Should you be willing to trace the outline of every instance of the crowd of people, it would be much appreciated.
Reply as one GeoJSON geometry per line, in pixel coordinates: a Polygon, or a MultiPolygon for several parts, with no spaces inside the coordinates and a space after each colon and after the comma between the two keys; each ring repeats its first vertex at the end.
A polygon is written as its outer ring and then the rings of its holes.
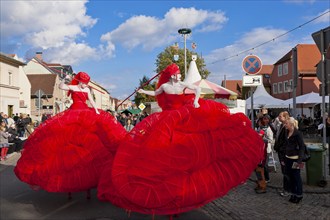
{"type": "MultiPolygon", "coordinates": [[[[281,111],[278,116],[273,119],[269,116],[266,109],[262,109],[257,118],[257,123],[256,130],[263,139],[265,144],[264,153],[264,160],[260,162],[255,171],[257,179],[256,193],[266,193],[266,185],[269,180],[268,161],[271,151],[275,151],[278,157],[282,175],[283,175],[282,186],[282,190],[279,194],[284,197],[290,196],[289,202],[298,203],[303,199],[303,187],[301,175],[301,171],[304,167],[304,154],[306,150],[306,146],[304,142],[303,132],[299,127],[299,123],[305,123],[303,117],[298,120],[293,117],[291,117],[288,111],[281,111]]],[[[327,136],[330,136],[330,117],[326,117],[327,136]]]]}
{"type": "Polygon", "coordinates": [[[16,152],[21,152],[23,148],[24,141],[28,135],[32,132],[28,127],[33,122],[28,114],[23,114],[18,115],[17,113],[11,117],[4,113],[0,111],[0,143],[1,153],[0,160],[6,160],[9,153],[16,152]]]}

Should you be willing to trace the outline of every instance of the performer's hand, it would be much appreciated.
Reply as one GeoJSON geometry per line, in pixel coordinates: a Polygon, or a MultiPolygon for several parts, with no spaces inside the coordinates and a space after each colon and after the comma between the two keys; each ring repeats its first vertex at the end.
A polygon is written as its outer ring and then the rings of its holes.
{"type": "Polygon", "coordinates": [[[97,109],[95,110],[96,114],[100,114],[98,110],[97,109]]]}
{"type": "Polygon", "coordinates": [[[199,101],[195,102],[194,101],[194,106],[195,108],[199,108],[200,106],[198,102],[199,101]]]}
{"type": "Polygon", "coordinates": [[[137,92],[140,93],[144,93],[144,90],[142,89],[138,89],[137,92]]]}

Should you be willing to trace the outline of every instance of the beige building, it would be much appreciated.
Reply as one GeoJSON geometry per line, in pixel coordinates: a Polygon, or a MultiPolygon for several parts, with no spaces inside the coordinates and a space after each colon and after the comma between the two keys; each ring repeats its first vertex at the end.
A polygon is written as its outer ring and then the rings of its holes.
{"type": "Polygon", "coordinates": [[[95,82],[91,80],[89,83],[90,88],[91,86],[91,91],[93,95],[94,99],[95,102],[97,107],[103,110],[106,110],[111,109],[110,106],[110,95],[108,91],[101,86],[95,82]]]}
{"type": "Polygon", "coordinates": [[[23,113],[30,114],[31,109],[30,102],[30,93],[31,85],[22,67],[26,65],[26,64],[18,60],[16,55],[7,55],[0,52],[0,111],[11,116],[16,113],[23,113]]]}
{"type": "MultiPolygon", "coordinates": [[[[60,82],[60,78],[64,77],[67,74],[74,74],[72,69],[70,65],[53,64],[47,63],[43,61],[41,52],[37,52],[36,56],[30,60],[24,68],[24,69],[30,80],[32,85],[31,92],[31,104],[33,107],[31,114],[34,117],[39,120],[39,119],[43,113],[50,115],[54,115],[70,107],[72,102],[71,98],[66,95],[66,92],[58,89],[58,86],[60,82]],[[40,110],[38,107],[40,100],[42,102],[40,110]],[[39,98],[39,93],[41,93],[41,98],[39,98]]],[[[94,100],[96,104],[97,108],[105,110],[111,109],[110,95],[109,92],[97,83],[91,80],[89,83],[89,85],[92,89],[94,100]]]]}
{"type": "Polygon", "coordinates": [[[42,114],[44,114],[52,116],[64,110],[64,104],[66,100],[65,93],[64,91],[59,89],[58,86],[60,82],[59,76],[56,74],[28,74],[28,78],[31,84],[31,119],[40,121],[42,114]]]}

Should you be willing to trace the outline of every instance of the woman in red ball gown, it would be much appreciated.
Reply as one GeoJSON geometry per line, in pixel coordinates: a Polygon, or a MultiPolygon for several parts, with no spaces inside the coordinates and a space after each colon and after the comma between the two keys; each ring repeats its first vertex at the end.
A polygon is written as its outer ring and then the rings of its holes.
{"type": "Polygon", "coordinates": [[[15,168],[15,173],[20,180],[29,184],[35,188],[40,188],[50,192],[74,192],[88,190],[97,186],[101,172],[105,162],[113,160],[114,155],[120,142],[127,133],[120,123],[118,123],[112,115],[107,112],[97,109],[93,100],[88,84],[90,77],[85,72],[79,72],[74,78],[70,85],[65,84],[63,79],[58,88],[68,91],[68,95],[72,95],[73,103],[70,108],[58,114],[42,123],[29,137],[24,146],[24,150],[15,168]],[[93,108],[88,107],[86,103],[88,99],[93,108]]]}
{"type": "Polygon", "coordinates": [[[130,133],[129,138],[124,140],[119,146],[113,163],[109,163],[103,171],[98,187],[98,199],[108,201],[118,206],[129,210],[147,214],[175,214],[188,211],[202,206],[224,195],[232,188],[246,181],[263,157],[263,141],[252,128],[249,119],[242,113],[231,114],[225,105],[209,100],[199,99],[200,89],[195,86],[186,84],[180,81],[180,72],[177,65],[173,64],[162,71],[156,90],[152,91],[139,90],[138,92],[157,96],[157,101],[163,111],[152,114],[137,124],[130,133]],[[195,90],[195,95],[184,95],[185,87],[195,90]]]}

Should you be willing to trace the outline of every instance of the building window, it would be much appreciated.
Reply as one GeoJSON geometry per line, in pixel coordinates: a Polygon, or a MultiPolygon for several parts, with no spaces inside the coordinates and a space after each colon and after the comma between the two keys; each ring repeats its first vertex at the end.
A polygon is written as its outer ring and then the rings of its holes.
{"type": "Polygon", "coordinates": [[[13,73],[9,72],[8,79],[8,85],[12,85],[12,74],[13,73]]]}
{"type": "Polygon", "coordinates": [[[289,83],[290,87],[289,86],[290,90],[289,92],[291,92],[293,91],[293,80],[292,79],[288,81],[290,82],[289,83]]]}
{"type": "Polygon", "coordinates": [[[278,93],[278,89],[276,88],[278,87],[277,83],[274,83],[273,86],[273,94],[277,94],[278,93]]]}
{"type": "Polygon", "coordinates": [[[281,64],[277,66],[278,70],[278,76],[282,76],[282,64],[281,64]]]}
{"type": "Polygon", "coordinates": [[[287,75],[288,73],[288,62],[287,62],[283,64],[283,75],[287,75]]]}
{"type": "Polygon", "coordinates": [[[282,93],[283,91],[283,84],[284,83],[280,82],[278,84],[278,93],[282,93]]]}
{"type": "Polygon", "coordinates": [[[289,92],[289,88],[290,90],[289,86],[289,82],[288,81],[284,81],[284,87],[283,88],[284,92],[289,92]]]}

